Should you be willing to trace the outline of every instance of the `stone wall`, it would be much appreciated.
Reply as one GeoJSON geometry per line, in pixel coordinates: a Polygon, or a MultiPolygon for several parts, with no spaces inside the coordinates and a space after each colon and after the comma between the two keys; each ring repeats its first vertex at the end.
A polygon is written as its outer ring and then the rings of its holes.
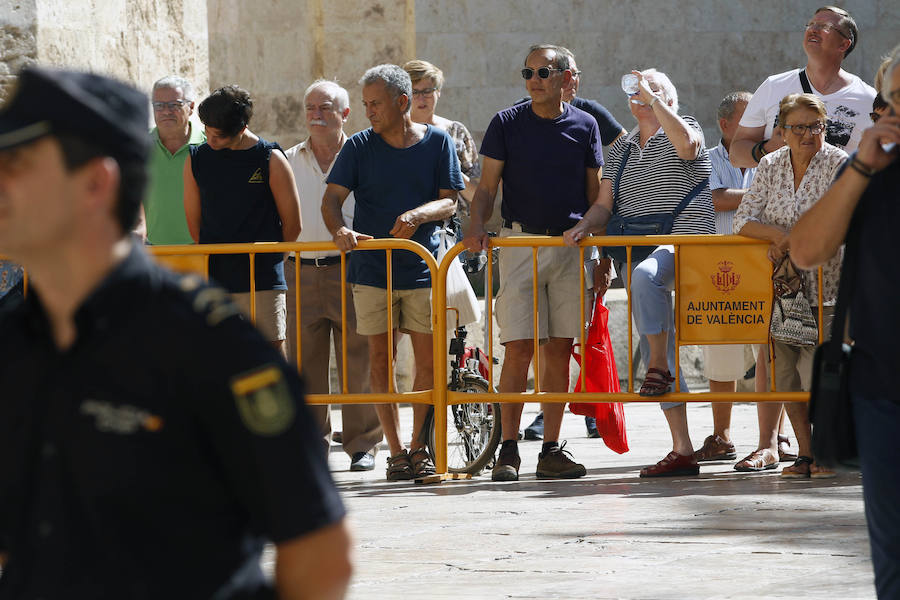
{"type": "Polygon", "coordinates": [[[36,0],[0,0],[0,101],[5,99],[15,80],[15,75],[23,66],[35,62],[37,58],[36,33],[36,0]]]}
{"type": "Polygon", "coordinates": [[[0,65],[0,87],[5,87],[23,64],[30,62],[87,69],[114,75],[148,91],[155,80],[167,74],[179,74],[193,81],[202,95],[208,90],[209,70],[206,3],[187,0],[0,0],[0,47],[3,53],[0,65]]]}
{"type": "MultiPolygon", "coordinates": [[[[416,49],[418,57],[436,63],[445,73],[446,81],[438,113],[466,124],[479,141],[493,114],[526,94],[520,71],[528,47],[535,43],[559,43],[573,50],[583,76],[579,95],[601,102],[628,129],[635,125],[619,86],[620,76],[631,69],[655,67],[669,74],[678,91],[682,113],[696,116],[705,129],[710,148],[719,139],[714,117],[716,105],[725,94],[740,89],[755,90],[766,76],[805,64],[802,42],[803,26],[824,0],[633,0],[625,3],[613,0],[456,0],[416,0],[416,49]]],[[[833,2],[853,14],[861,31],[860,42],[845,62],[845,68],[871,82],[879,58],[899,42],[900,4],[895,0],[851,0],[833,2]]]]}
{"type": "Polygon", "coordinates": [[[355,132],[368,126],[361,104],[361,93],[357,82],[366,68],[383,62],[402,63],[415,53],[415,3],[411,0],[304,0],[251,3],[241,0],[208,0],[210,80],[211,89],[233,83],[250,91],[254,100],[254,115],[250,129],[266,138],[280,143],[286,148],[302,140],[306,135],[302,93],[317,78],[337,79],[351,93],[351,112],[348,131],[355,132]]]}

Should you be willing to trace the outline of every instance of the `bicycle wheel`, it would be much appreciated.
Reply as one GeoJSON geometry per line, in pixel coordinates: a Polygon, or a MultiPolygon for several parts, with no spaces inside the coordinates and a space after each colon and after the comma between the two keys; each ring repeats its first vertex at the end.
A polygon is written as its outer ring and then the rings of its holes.
{"type": "MultiPolygon", "coordinates": [[[[500,414],[501,408],[499,403],[482,402],[453,405],[448,407],[447,431],[448,453],[448,472],[478,474],[494,460],[494,454],[501,438],[500,414]]],[[[467,393],[485,393],[489,391],[489,385],[486,380],[478,376],[470,374],[463,376],[463,383],[459,391],[467,393]]],[[[433,419],[429,428],[429,448],[435,448],[433,419]]]]}

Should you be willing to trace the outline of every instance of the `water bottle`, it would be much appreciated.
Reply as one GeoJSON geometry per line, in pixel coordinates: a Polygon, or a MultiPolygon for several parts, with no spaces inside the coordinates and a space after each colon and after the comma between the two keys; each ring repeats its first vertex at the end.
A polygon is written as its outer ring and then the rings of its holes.
{"type": "Polygon", "coordinates": [[[639,93],[639,80],[637,76],[631,73],[629,73],[622,76],[621,85],[622,90],[630,97],[639,93]]]}

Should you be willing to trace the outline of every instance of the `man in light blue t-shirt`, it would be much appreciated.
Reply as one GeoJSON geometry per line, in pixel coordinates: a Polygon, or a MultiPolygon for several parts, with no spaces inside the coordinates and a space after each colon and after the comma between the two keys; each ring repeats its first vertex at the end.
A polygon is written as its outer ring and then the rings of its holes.
{"type": "MultiPolygon", "coordinates": [[[[363,103],[372,127],[352,136],[342,148],[327,179],[327,187],[322,202],[323,217],[337,247],[345,252],[353,249],[359,240],[390,237],[415,240],[436,254],[441,221],[455,214],[457,190],[465,189],[453,140],[442,130],[412,121],[409,111],[413,88],[408,74],[398,66],[384,64],[369,69],[361,79],[363,103]],[[344,224],[340,207],[352,190],[356,203],[352,230],[344,224]]],[[[392,252],[392,312],[394,329],[410,334],[415,360],[414,390],[432,389],[433,354],[431,320],[431,280],[426,262],[409,251],[392,252]]],[[[395,359],[396,349],[388,349],[386,260],[384,251],[358,251],[351,254],[348,278],[352,286],[358,333],[369,337],[370,385],[372,393],[389,392],[387,361],[390,353],[395,359]]],[[[424,426],[428,405],[413,404],[413,436],[409,452],[400,440],[397,404],[375,405],[390,448],[387,470],[387,480],[420,478],[436,473],[424,444],[415,435],[424,426]]]]}

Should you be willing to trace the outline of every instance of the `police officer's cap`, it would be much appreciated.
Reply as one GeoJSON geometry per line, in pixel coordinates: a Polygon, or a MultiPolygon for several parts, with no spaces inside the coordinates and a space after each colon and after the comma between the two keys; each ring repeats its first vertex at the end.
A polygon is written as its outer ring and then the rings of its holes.
{"type": "Polygon", "coordinates": [[[17,85],[9,99],[0,110],[0,149],[5,149],[34,141],[46,135],[65,133],[80,137],[94,144],[114,158],[145,161],[149,150],[148,126],[149,122],[148,98],[145,94],[126,84],[108,77],[84,72],[36,67],[27,67],[19,73],[17,85]]]}

